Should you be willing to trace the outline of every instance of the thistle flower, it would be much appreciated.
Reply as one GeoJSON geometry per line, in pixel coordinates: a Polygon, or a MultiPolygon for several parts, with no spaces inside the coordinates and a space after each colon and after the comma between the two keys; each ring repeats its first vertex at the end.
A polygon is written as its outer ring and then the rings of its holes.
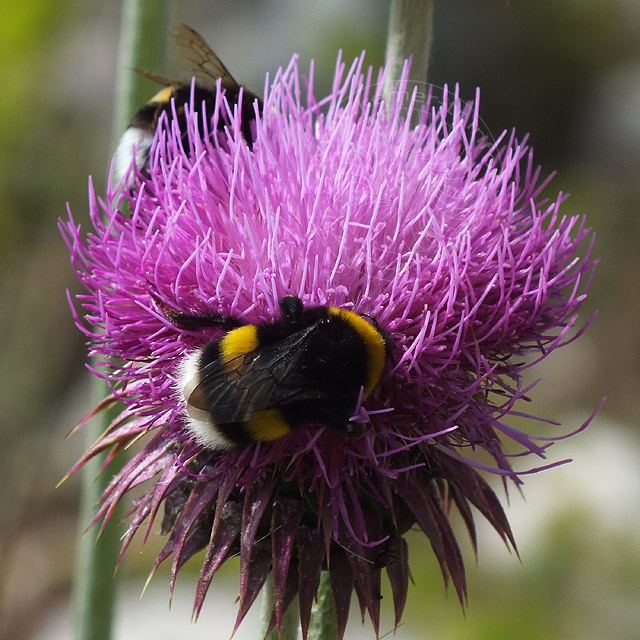
{"type": "Polygon", "coordinates": [[[197,616],[216,571],[228,557],[240,554],[241,576],[237,628],[267,579],[273,580],[275,626],[297,594],[304,638],[322,570],[328,569],[342,638],[353,590],[378,633],[381,577],[384,568],[392,589],[396,625],[403,615],[410,572],[405,533],[413,527],[427,535],[444,577],[464,604],[466,591],[462,554],[448,518],[452,506],[460,512],[475,550],[474,509],[487,519],[508,546],[516,546],[500,502],[484,476],[495,474],[520,486],[523,475],[564,461],[513,469],[514,455],[543,458],[554,438],[538,439],[510,425],[528,391],[521,377],[535,353],[538,361],[580,334],[576,314],[585,297],[594,264],[589,258],[592,236],[581,218],[560,215],[561,195],[549,202],[539,196],[549,180],[541,180],[526,143],[504,133],[491,145],[478,131],[478,99],[465,105],[456,91],[417,108],[414,98],[405,109],[406,68],[392,106],[382,100],[384,69],[376,79],[359,58],[348,70],[339,60],[331,94],[321,101],[314,98],[312,67],[303,100],[295,58],[266,89],[263,116],[256,118],[253,148],[244,141],[239,114],[221,98],[210,123],[198,115],[197,104],[186,106],[187,137],[165,119],[157,131],[147,172],[133,172],[129,190],[110,185],[105,202],[90,193],[92,232],[85,236],[71,216],[62,227],[77,275],[87,291],[78,297],[77,325],[89,337],[90,353],[101,366],[93,371],[111,384],[110,401],[122,401],[122,412],[73,470],[101,451],[110,450],[109,460],[136,438],[145,444],[113,479],[104,494],[96,521],[106,521],[127,492],[144,484],[146,491],[132,506],[122,553],[140,528],[147,537],[164,504],[162,532],[169,535],[153,569],[172,556],[171,590],[180,567],[199,550],[206,549],[194,600],[197,616]],[[278,319],[278,301],[289,293],[300,297],[306,305],[329,305],[372,316],[387,338],[391,350],[377,388],[352,410],[359,434],[348,437],[317,424],[303,425],[280,439],[221,450],[209,449],[191,435],[177,381],[180,364],[190,352],[225,334],[219,327],[187,329],[172,322],[165,309],[190,314],[221,314],[254,324],[278,319]],[[222,132],[216,123],[222,112],[230,124],[222,132]],[[583,259],[576,253],[583,240],[589,245],[583,259]]]}

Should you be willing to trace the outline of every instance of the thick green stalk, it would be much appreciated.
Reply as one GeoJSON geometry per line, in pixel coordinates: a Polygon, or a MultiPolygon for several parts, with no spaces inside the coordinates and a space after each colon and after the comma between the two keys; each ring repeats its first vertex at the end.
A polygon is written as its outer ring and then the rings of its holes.
{"type": "Polygon", "coordinates": [[[261,629],[257,637],[258,639],[271,640],[297,640],[299,637],[299,617],[296,598],[290,605],[283,616],[282,623],[282,627],[280,633],[275,628],[266,636],[272,616],[273,610],[273,590],[271,580],[268,580],[262,588],[261,601],[261,609],[260,613],[261,629]]]}
{"type": "MultiPolygon", "coordinates": [[[[79,538],[74,582],[75,640],[109,640],[112,635],[116,582],[114,575],[120,544],[120,532],[117,525],[119,518],[115,513],[99,538],[97,526],[92,528],[79,538]]],[[[119,136],[126,126],[131,116],[149,97],[150,93],[143,95],[142,78],[133,73],[132,68],[145,66],[161,69],[168,28],[167,21],[167,0],[123,0],[122,25],[114,122],[115,135],[119,136]]],[[[95,506],[116,469],[112,463],[102,474],[97,475],[105,457],[98,456],[84,466],[82,473],[82,491],[80,515],[80,532],[84,531],[95,515],[95,506]]],[[[109,414],[102,414],[86,426],[86,438],[88,447],[95,442],[113,416],[109,414]]],[[[102,380],[95,379],[93,396],[96,402],[108,393],[102,380]]]]}
{"type": "Polygon", "coordinates": [[[312,609],[311,622],[308,635],[308,640],[338,640],[338,627],[336,611],[331,585],[330,575],[328,571],[323,571],[321,577],[317,595],[317,600],[312,609]]]}

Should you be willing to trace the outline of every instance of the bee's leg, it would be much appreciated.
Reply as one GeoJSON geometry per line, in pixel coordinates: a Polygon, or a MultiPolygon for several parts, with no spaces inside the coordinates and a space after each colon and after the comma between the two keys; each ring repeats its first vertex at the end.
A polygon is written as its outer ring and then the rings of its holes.
{"type": "Polygon", "coordinates": [[[195,314],[190,314],[176,310],[169,306],[152,293],[150,295],[161,310],[168,321],[180,328],[188,330],[196,330],[209,327],[216,327],[228,331],[243,326],[243,322],[232,316],[225,316],[217,313],[195,314]]]}

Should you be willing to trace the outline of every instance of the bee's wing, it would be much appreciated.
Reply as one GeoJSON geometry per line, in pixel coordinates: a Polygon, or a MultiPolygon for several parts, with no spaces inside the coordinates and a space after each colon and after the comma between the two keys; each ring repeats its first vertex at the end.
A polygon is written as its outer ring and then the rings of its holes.
{"type": "Polygon", "coordinates": [[[182,24],[173,31],[171,35],[178,47],[177,61],[184,70],[194,75],[197,81],[208,87],[214,84],[219,77],[224,88],[239,88],[238,84],[218,57],[205,41],[197,32],[186,25],[182,24]]]}
{"type": "Polygon", "coordinates": [[[222,367],[216,362],[204,375],[187,400],[190,406],[214,413],[216,422],[223,424],[246,421],[256,412],[307,400],[318,400],[329,399],[326,394],[310,386],[302,365],[306,359],[305,346],[317,330],[317,323],[278,342],[270,344],[233,359],[222,367]]]}
{"type": "Polygon", "coordinates": [[[133,69],[137,73],[159,84],[166,86],[173,86],[179,83],[175,81],[162,75],[142,68],[137,67],[133,69]]]}

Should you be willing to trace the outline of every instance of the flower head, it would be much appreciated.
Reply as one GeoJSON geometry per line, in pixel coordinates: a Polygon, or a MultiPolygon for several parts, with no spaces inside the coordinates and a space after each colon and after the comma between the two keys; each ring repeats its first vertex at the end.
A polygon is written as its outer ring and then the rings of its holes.
{"type": "Polygon", "coordinates": [[[513,453],[543,458],[552,439],[540,441],[508,424],[527,392],[521,379],[528,353],[543,358],[575,336],[578,309],[583,302],[594,263],[577,255],[579,243],[592,239],[581,218],[560,215],[561,195],[549,202],[539,196],[544,187],[526,144],[505,133],[491,144],[478,133],[478,102],[464,104],[456,93],[425,104],[412,126],[413,103],[405,110],[406,72],[393,105],[385,104],[377,83],[358,59],[348,70],[339,62],[330,96],[317,101],[310,78],[303,98],[295,59],[268,87],[251,148],[243,137],[240,116],[222,98],[215,109],[226,111],[230,125],[223,131],[198,115],[197,104],[187,105],[187,136],[165,119],[157,130],[148,171],[136,174],[124,194],[111,187],[104,202],[90,194],[92,232],[85,237],[71,217],[63,227],[76,271],[85,288],[76,322],[90,339],[90,350],[124,409],[76,468],[105,448],[115,454],[134,439],[145,436],[145,446],[112,478],[96,519],[106,519],[128,491],[143,484],[148,488],[133,506],[122,552],[140,528],[150,529],[164,503],[162,530],[169,536],[155,566],[172,556],[172,584],[185,560],[206,547],[194,608],[199,613],[216,569],[231,555],[241,555],[239,624],[271,572],[274,590],[274,625],[297,594],[304,637],[322,569],[329,570],[342,635],[353,590],[378,631],[381,573],[385,570],[393,591],[396,623],[400,621],[408,589],[409,566],[405,532],[416,527],[428,537],[443,573],[463,602],[467,596],[462,556],[447,515],[453,505],[461,514],[475,548],[474,509],[484,516],[508,545],[516,546],[501,504],[484,476],[489,472],[520,485],[521,473],[512,467],[513,453]],[[223,449],[211,448],[195,437],[186,414],[189,399],[176,384],[188,355],[227,334],[222,325],[188,326],[174,319],[209,314],[252,325],[277,322],[279,299],[297,295],[306,307],[329,306],[361,314],[384,335],[389,351],[378,383],[353,406],[354,434],[330,428],[320,419],[299,424],[286,436],[223,449]],[[131,213],[121,213],[123,199],[131,213]]]}

